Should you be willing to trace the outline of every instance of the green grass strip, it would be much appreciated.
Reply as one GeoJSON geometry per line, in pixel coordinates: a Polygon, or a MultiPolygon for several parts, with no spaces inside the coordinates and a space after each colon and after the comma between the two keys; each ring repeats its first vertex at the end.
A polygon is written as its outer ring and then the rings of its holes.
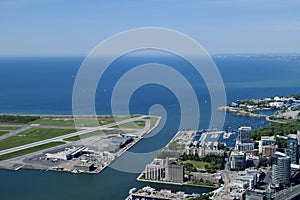
{"type": "Polygon", "coordinates": [[[33,128],[26,131],[20,133],[14,136],[4,139],[0,141],[0,150],[3,150],[19,146],[36,142],[56,137],[64,135],[75,132],[77,131],[74,129],[49,129],[37,128],[33,128]]]}
{"type": "Polygon", "coordinates": [[[84,134],[79,136],[75,136],[64,139],[64,141],[78,141],[78,140],[90,137],[99,135],[100,134],[111,132],[113,131],[109,130],[98,130],[100,131],[96,131],[84,134]]]}
{"type": "Polygon", "coordinates": [[[21,128],[23,127],[19,127],[7,126],[0,126],[0,130],[16,130],[21,128]]]}
{"type": "MultiPolygon", "coordinates": [[[[77,118],[77,126],[86,127],[95,127],[101,125],[105,125],[110,123],[114,123],[115,121],[119,121],[124,120],[130,118],[130,116],[115,116],[117,117],[109,116],[104,116],[102,117],[98,117],[98,122],[94,120],[94,118],[85,117],[79,118],[77,118]]],[[[71,117],[43,117],[41,118],[36,120],[31,123],[38,124],[45,126],[75,126],[74,119],[71,117]]]]}
{"type": "Polygon", "coordinates": [[[64,142],[52,142],[50,143],[49,143],[33,147],[18,151],[2,155],[0,155],[0,161],[9,159],[24,155],[28,154],[42,150],[57,146],[64,144],[66,143],[64,142]]]}
{"type": "Polygon", "coordinates": [[[145,121],[141,120],[137,121],[129,122],[126,123],[114,126],[111,128],[123,128],[127,129],[125,128],[136,129],[141,129],[145,127],[145,121]]]}
{"type": "Polygon", "coordinates": [[[156,122],[160,119],[156,117],[151,117],[150,120],[150,128],[153,128],[156,124],[156,122]]]}
{"type": "Polygon", "coordinates": [[[4,135],[8,133],[10,132],[8,131],[1,131],[0,129],[0,136],[4,135]]]}

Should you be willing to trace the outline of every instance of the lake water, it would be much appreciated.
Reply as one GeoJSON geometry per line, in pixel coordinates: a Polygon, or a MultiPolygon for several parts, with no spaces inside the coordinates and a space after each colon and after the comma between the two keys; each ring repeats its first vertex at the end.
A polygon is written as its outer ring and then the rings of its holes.
{"type": "MultiPolygon", "coordinates": [[[[72,91],[75,78],[83,57],[42,57],[38,58],[0,58],[0,113],[49,114],[72,114],[72,91]]],[[[31,170],[9,171],[0,169],[0,199],[9,200],[25,199],[23,200],[48,199],[62,200],[69,199],[97,199],[101,200],[124,199],[127,195],[130,188],[135,187],[139,188],[148,184],[136,182],[137,173],[128,173],[108,168],[98,175],[79,175],[31,170]]],[[[261,55],[241,56],[215,56],[214,60],[218,67],[224,81],[228,103],[240,99],[287,95],[300,92],[300,57],[295,56],[261,55]]],[[[116,81],[133,66],[153,62],[170,65],[179,70],[186,76],[191,77],[190,81],[196,90],[201,112],[201,117],[198,128],[202,129],[208,127],[210,115],[210,103],[208,91],[203,87],[204,83],[198,81],[191,71],[183,67],[188,64],[175,56],[164,56],[160,57],[150,56],[124,56],[113,63],[111,68],[97,88],[96,101],[97,114],[111,114],[109,96],[113,92],[113,87],[110,83],[116,81]]],[[[142,140],[132,148],[128,154],[154,151],[167,144],[177,131],[180,118],[180,111],[178,102],[172,93],[165,88],[150,84],[138,89],[132,96],[130,103],[130,113],[148,114],[149,108],[154,104],[162,104],[168,114],[167,121],[159,133],[154,136],[142,140]]],[[[240,126],[251,126],[255,128],[263,127],[269,124],[265,120],[243,116],[235,116],[229,113],[226,117],[224,129],[236,130],[240,126]]],[[[172,186],[157,184],[149,184],[149,185],[160,188],[170,188],[174,190],[182,190],[201,193],[210,191],[210,189],[190,187],[172,186]]],[[[144,166],[144,163],[134,160],[126,160],[123,165],[122,159],[126,158],[126,154],[116,161],[116,165],[144,166]]],[[[144,158],[143,162],[150,162],[153,157],[144,158]]],[[[120,109],[120,115],[124,111],[120,109]]],[[[182,127],[186,129],[191,127],[182,127]]]]}

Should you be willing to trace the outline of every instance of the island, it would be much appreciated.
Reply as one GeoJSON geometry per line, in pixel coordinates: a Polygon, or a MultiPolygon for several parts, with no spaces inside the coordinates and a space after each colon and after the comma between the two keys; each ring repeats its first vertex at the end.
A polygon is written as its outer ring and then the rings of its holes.
{"type": "Polygon", "coordinates": [[[223,111],[232,112],[236,115],[243,115],[255,117],[265,117],[269,121],[279,122],[283,122],[288,119],[300,119],[300,94],[293,94],[289,96],[278,96],[255,99],[238,100],[226,106],[217,107],[218,109],[223,111]]]}
{"type": "Polygon", "coordinates": [[[75,173],[99,173],[108,166],[118,157],[121,155],[154,129],[160,123],[160,117],[144,115],[120,116],[97,116],[98,124],[92,123],[91,116],[80,116],[80,127],[76,127],[73,116],[63,115],[10,115],[2,114],[0,117],[0,168],[16,170],[22,168],[44,170],[51,170],[75,173]]]}

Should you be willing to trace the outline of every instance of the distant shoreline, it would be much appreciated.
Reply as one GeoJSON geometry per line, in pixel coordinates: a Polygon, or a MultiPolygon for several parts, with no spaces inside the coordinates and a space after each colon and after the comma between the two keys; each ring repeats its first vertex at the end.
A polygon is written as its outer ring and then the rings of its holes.
{"type": "MultiPolygon", "coordinates": [[[[265,117],[265,119],[268,115],[253,113],[245,111],[238,111],[233,109],[229,106],[219,106],[221,107],[217,107],[217,110],[228,112],[230,112],[238,116],[243,116],[256,117],[260,118],[265,117]]],[[[266,109],[260,109],[263,110],[268,110],[266,109]]]]}
{"type": "MultiPolygon", "coordinates": [[[[82,117],[94,117],[92,116],[101,117],[114,117],[112,116],[118,117],[129,116],[127,115],[111,115],[107,114],[99,115],[81,115],[65,114],[21,114],[13,113],[15,114],[7,113],[0,113],[0,116],[6,115],[11,116],[34,116],[51,117],[75,117],[73,116],[82,117]]],[[[133,114],[130,116],[140,116],[143,114],[133,114]]]]}

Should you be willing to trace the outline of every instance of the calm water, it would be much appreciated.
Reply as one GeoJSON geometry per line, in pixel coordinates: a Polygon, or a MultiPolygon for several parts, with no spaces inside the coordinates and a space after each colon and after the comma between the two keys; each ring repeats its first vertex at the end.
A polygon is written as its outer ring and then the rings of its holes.
{"type": "MultiPolygon", "coordinates": [[[[65,114],[71,114],[72,92],[73,83],[78,69],[83,59],[79,57],[70,57],[66,58],[0,58],[0,113],[65,114]]],[[[38,199],[100,199],[123,199],[127,196],[129,188],[147,185],[136,181],[137,173],[127,173],[108,168],[98,175],[76,175],[30,170],[10,171],[0,170],[0,199],[8,200],[23,199],[29,200],[38,199]]],[[[287,95],[300,92],[300,57],[278,56],[219,56],[214,58],[225,83],[228,104],[238,99],[253,98],[279,95],[287,95]]],[[[134,66],[145,63],[154,62],[170,65],[189,78],[197,94],[201,110],[201,117],[198,128],[206,128],[209,122],[210,114],[210,104],[208,91],[204,88],[205,84],[197,79],[193,72],[186,67],[187,63],[179,58],[173,56],[151,57],[122,57],[113,64],[107,74],[99,84],[96,96],[96,106],[97,114],[111,114],[109,98],[113,89],[113,85],[120,77],[124,73],[134,66]]],[[[180,114],[179,104],[171,92],[157,85],[146,85],[135,92],[130,101],[130,112],[147,114],[151,105],[159,103],[164,106],[168,114],[166,124],[160,132],[153,137],[144,139],[132,148],[129,152],[147,152],[158,149],[167,143],[177,131],[180,114]]],[[[255,128],[266,126],[267,122],[261,119],[245,117],[239,117],[227,114],[224,128],[233,130],[243,125],[249,125],[255,128]]],[[[158,185],[149,184],[156,187],[170,188],[174,190],[184,190],[188,192],[207,192],[211,189],[200,188],[158,185]]],[[[130,161],[132,165],[144,165],[134,160],[130,161]]],[[[123,165],[117,159],[116,163],[123,165]]],[[[121,115],[123,110],[119,110],[121,115]]],[[[145,161],[149,162],[152,158],[145,161]]]]}

